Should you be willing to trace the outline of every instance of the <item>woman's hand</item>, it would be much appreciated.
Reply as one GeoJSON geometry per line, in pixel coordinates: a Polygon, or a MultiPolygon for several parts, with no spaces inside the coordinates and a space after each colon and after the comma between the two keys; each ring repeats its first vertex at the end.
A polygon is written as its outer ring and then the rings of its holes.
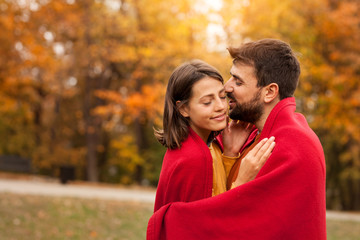
{"type": "Polygon", "coordinates": [[[233,187],[236,187],[240,185],[250,181],[254,179],[271,154],[271,153],[275,146],[275,137],[271,137],[268,139],[266,138],[260,141],[242,160],[240,166],[237,178],[233,183],[233,187]]]}
{"type": "MultiPolygon", "coordinates": [[[[251,124],[239,121],[234,120],[232,121],[231,121],[223,131],[222,135],[223,139],[223,143],[224,149],[223,154],[228,157],[234,157],[238,156],[240,150],[243,145],[251,132],[252,126],[251,124]]],[[[229,118],[226,119],[229,121],[229,118]]]]}

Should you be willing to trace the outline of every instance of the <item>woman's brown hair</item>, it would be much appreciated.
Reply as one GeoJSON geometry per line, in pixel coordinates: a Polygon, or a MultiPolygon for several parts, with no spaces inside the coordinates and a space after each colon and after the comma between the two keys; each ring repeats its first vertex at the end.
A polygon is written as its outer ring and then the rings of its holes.
{"type": "Polygon", "coordinates": [[[183,64],[176,68],[170,76],[165,97],[165,101],[163,119],[163,130],[155,130],[155,135],[157,139],[161,144],[170,149],[180,148],[183,141],[187,138],[189,131],[189,118],[183,117],[179,110],[182,106],[187,104],[191,97],[193,85],[200,80],[207,76],[218,80],[224,82],[222,77],[216,69],[210,65],[200,60],[193,60],[183,64]],[[178,100],[180,104],[177,104],[178,100]]]}

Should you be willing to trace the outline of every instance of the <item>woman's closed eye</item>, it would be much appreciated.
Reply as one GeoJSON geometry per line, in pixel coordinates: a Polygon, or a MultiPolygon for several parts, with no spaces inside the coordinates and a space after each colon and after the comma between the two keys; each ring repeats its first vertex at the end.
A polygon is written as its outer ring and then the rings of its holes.
{"type": "Polygon", "coordinates": [[[206,106],[209,106],[212,102],[214,98],[213,96],[207,96],[203,97],[200,101],[200,103],[206,106]]]}
{"type": "MultiPolygon", "coordinates": [[[[213,101],[213,99],[209,100],[207,100],[202,103],[206,106],[212,105],[211,104],[213,101]]],[[[226,95],[222,96],[220,96],[218,97],[222,100],[226,100],[226,95]]]]}

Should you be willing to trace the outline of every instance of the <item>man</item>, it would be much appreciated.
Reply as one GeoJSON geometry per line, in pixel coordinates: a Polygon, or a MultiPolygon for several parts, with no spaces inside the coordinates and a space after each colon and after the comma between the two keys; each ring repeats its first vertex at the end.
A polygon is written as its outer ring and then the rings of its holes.
{"type": "MultiPolygon", "coordinates": [[[[153,214],[149,222],[147,239],[326,239],[325,206],[325,162],[322,148],[320,142],[315,134],[309,127],[304,117],[300,114],[295,112],[296,105],[293,95],[298,83],[300,72],[300,66],[289,45],[281,41],[272,39],[264,39],[259,41],[247,43],[238,48],[230,48],[229,52],[233,58],[233,65],[230,72],[232,76],[225,86],[229,99],[230,110],[229,115],[232,119],[253,123],[257,127],[257,131],[251,135],[242,151],[247,152],[261,139],[275,136],[276,146],[272,154],[254,180],[215,197],[188,203],[177,202],[166,205],[153,214]]],[[[241,160],[233,166],[228,181],[228,189],[234,181],[241,160]]]]}

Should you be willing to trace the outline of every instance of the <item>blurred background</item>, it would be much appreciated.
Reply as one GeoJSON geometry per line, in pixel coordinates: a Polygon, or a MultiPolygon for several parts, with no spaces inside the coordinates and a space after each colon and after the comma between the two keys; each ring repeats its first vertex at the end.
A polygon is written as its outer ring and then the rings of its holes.
{"type": "Polygon", "coordinates": [[[288,42],[297,53],[303,70],[296,95],[298,111],[303,113],[322,142],[326,156],[327,172],[327,208],[337,210],[360,210],[360,2],[356,0],[215,0],[16,0],[0,0],[0,172],[19,172],[58,178],[65,182],[69,180],[78,180],[129,185],[156,186],[165,149],[154,138],[152,129],[161,127],[164,97],[167,81],[174,68],[185,61],[196,58],[206,61],[219,69],[225,80],[229,78],[231,59],[225,49],[229,46],[237,46],[245,41],[263,38],[277,38],[288,42]]]}

